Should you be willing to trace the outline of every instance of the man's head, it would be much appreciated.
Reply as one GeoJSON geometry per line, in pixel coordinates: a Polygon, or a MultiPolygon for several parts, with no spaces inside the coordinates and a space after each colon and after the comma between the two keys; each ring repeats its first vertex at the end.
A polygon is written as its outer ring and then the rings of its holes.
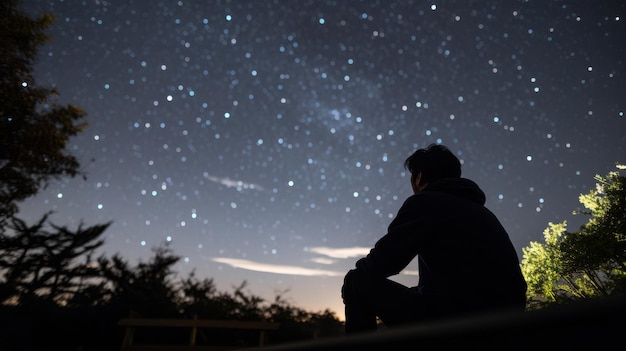
{"type": "Polygon", "coordinates": [[[438,179],[445,178],[459,178],[461,175],[461,165],[459,159],[445,146],[437,144],[431,144],[426,148],[417,150],[407,158],[404,164],[405,169],[409,170],[411,174],[411,183],[414,193],[421,191],[429,183],[438,179]]]}

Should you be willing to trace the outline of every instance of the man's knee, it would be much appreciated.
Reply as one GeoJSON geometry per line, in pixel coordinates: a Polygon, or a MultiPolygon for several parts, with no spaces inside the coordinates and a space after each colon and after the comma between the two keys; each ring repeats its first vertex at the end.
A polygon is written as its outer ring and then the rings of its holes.
{"type": "Polygon", "coordinates": [[[344,278],[344,283],[342,289],[342,297],[344,302],[352,300],[356,298],[361,294],[359,292],[367,291],[371,280],[369,276],[360,270],[356,269],[352,269],[346,274],[344,278]]]}

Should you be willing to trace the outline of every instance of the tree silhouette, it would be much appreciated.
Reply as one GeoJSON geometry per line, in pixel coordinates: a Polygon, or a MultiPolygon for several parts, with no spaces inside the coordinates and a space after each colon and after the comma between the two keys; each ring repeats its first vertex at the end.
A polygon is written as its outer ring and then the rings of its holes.
{"type": "Polygon", "coordinates": [[[45,32],[54,19],[53,14],[43,14],[35,20],[27,16],[19,9],[20,1],[14,0],[3,0],[0,4],[0,46],[2,50],[0,57],[0,94],[4,102],[0,105],[0,229],[6,224],[11,216],[18,212],[18,202],[36,194],[42,186],[46,186],[50,180],[68,176],[73,177],[79,174],[79,161],[65,149],[70,137],[75,136],[85,128],[86,124],[83,120],[85,113],[78,107],[71,105],[60,106],[56,100],[57,93],[55,89],[37,86],[33,73],[33,66],[37,58],[38,48],[49,39],[45,32]]]}
{"type": "Polygon", "coordinates": [[[33,300],[48,301],[64,305],[77,294],[81,293],[86,281],[98,277],[98,272],[90,258],[94,251],[103,244],[103,240],[99,238],[110,224],[104,224],[83,228],[82,224],[74,231],[62,226],[51,225],[52,232],[46,229],[47,213],[35,225],[27,225],[25,221],[13,217],[8,227],[9,231],[0,236],[0,271],[1,275],[0,288],[0,302],[9,302],[23,304],[33,300]],[[80,263],[79,259],[85,260],[80,263]]]}
{"type": "Polygon", "coordinates": [[[102,256],[97,260],[101,276],[109,282],[106,294],[103,299],[109,300],[111,304],[118,305],[119,310],[126,313],[134,312],[147,316],[171,317],[178,314],[176,306],[177,295],[175,283],[173,279],[174,273],[172,267],[181,259],[165,246],[161,246],[153,249],[153,256],[146,262],[140,261],[136,267],[132,267],[123,258],[116,254],[110,259],[102,256]]]}

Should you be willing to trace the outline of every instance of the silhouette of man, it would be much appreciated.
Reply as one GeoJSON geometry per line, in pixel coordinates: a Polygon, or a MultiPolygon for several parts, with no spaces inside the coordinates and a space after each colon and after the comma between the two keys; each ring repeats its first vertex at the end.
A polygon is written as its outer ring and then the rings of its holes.
{"type": "Polygon", "coordinates": [[[342,296],[345,305],[346,333],[373,331],[377,329],[377,317],[388,327],[409,323],[428,321],[473,313],[500,310],[524,310],[526,301],[526,283],[520,269],[518,257],[507,233],[493,213],[484,206],[486,200],[485,195],[475,182],[461,177],[461,165],[459,160],[445,145],[431,144],[427,148],[417,150],[405,160],[404,167],[411,172],[411,184],[414,194],[406,200],[389,226],[387,232],[375,245],[367,256],[358,260],[355,267],[345,275],[342,296]],[[417,286],[408,287],[388,279],[405,268],[417,255],[420,281],[417,286]]]}

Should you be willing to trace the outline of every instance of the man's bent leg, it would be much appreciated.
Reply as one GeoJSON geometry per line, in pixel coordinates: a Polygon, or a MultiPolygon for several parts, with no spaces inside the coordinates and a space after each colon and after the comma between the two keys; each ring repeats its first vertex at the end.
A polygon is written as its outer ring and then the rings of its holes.
{"type": "Polygon", "coordinates": [[[345,328],[346,334],[361,332],[377,331],[376,313],[370,303],[368,295],[371,291],[371,283],[370,278],[361,272],[356,270],[351,270],[346,275],[344,279],[344,284],[342,288],[342,296],[345,307],[345,319],[346,317],[345,328]]]}
{"type": "Polygon", "coordinates": [[[388,327],[434,319],[438,318],[437,304],[433,303],[432,298],[420,296],[416,289],[408,287],[388,279],[376,279],[357,269],[349,271],[344,280],[344,285],[342,289],[342,296],[344,300],[346,317],[346,333],[365,331],[373,331],[377,329],[376,318],[378,317],[388,327]]]}

